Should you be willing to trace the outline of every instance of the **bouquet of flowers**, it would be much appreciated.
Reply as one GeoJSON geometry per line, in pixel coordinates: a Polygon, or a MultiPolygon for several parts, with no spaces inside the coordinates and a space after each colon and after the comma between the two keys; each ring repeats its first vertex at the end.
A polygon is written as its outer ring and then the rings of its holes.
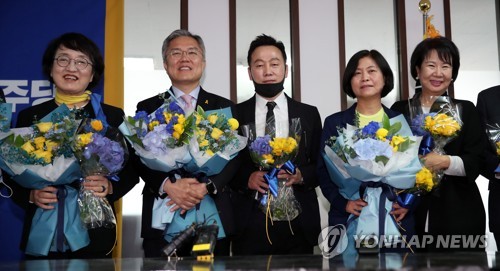
{"type": "Polygon", "coordinates": [[[291,174],[295,174],[295,166],[293,162],[298,152],[302,129],[300,119],[290,119],[290,123],[284,123],[276,122],[276,126],[277,136],[282,131],[281,135],[289,135],[286,137],[275,137],[273,138],[269,135],[258,136],[254,124],[242,126],[243,134],[248,137],[249,143],[249,151],[253,162],[262,170],[268,171],[264,176],[269,186],[267,193],[263,195],[259,195],[260,207],[265,214],[273,221],[290,221],[296,218],[301,212],[301,208],[293,193],[293,187],[285,186],[286,180],[277,177],[279,171],[284,170],[291,174]]]}
{"type": "MultiPolygon", "coordinates": [[[[435,152],[439,154],[445,154],[444,147],[447,144],[457,136],[461,128],[462,124],[460,116],[460,107],[456,105],[446,96],[441,96],[436,98],[431,108],[429,113],[423,113],[420,104],[420,94],[416,94],[410,107],[411,128],[414,134],[423,137],[419,150],[419,155],[425,155],[431,152],[435,152]]],[[[444,174],[442,170],[432,171],[434,187],[438,185],[444,174]]]]}
{"type": "Polygon", "coordinates": [[[340,188],[340,193],[347,199],[354,200],[361,197],[369,204],[361,210],[359,218],[350,223],[348,229],[348,236],[361,235],[387,235],[400,236],[398,227],[389,213],[392,209],[392,202],[397,200],[395,189],[408,189],[414,187],[416,175],[421,168],[417,153],[420,138],[413,136],[409,126],[402,115],[390,119],[385,114],[382,123],[371,122],[363,128],[359,128],[349,125],[345,128],[338,128],[338,137],[330,139],[326,143],[323,156],[331,180],[340,188]]]}
{"type": "Polygon", "coordinates": [[[37,209],[34,216],[27,243],[26,253],[32,255],[47,255],[49,251],[64,251],[68,248],[75,251],[89,244],[88,234],[79,218],[79,210],[75,203],[79,192],[69,184],[81,177],[80,168],[72,150],[71,145],[79,123],[72,112],[64,104],[30,127],[12,129],[12,134],[3,140],[0,146],[0,167],[10,175],[12,179],[27,189],[42,189],[47,186],[55,186],[58,190],[58,202],[54,209],[48,210],[37,209]]]}
{"type": "MultiPolygon", "coordinates": [[[[102,121],[97,119],[86,119],[82,123],[77,133],[76,139],[73,146],[76,156],[79,160],[82,174],[82,181],[85,182],[85,176],[101,175],[105,176],[112,180],[117,181],[118,177],[116,175],[124,166],[128,157],[128,150],[122,134],[115,128],[108,126],[104,126],[102,121]]],[[[101,227],[113,228],[116,224],[116,219],[110,204],[107,199],[95,196],[92,191],[85,190],[82,184],[80,188],[78,202],[80,209],[80,216],[82,220],[89,229],[101,227]]]]}
{"type": "MultiPolygon", "coordinates": [[[[241,150],[246,146],[246,138],[238,135],[237,131],[239,124],[237,120],[232,117],[231,107],[216,110],[204,111],[199,105],[197,109],[193,114],[194,125],[193,136],[190,141],[189,150],[192,160],[183,166],[183,173],[179,173],[180,177],[196,177],[200,182],[208,182],[208,176],[219,174],[231,159],[241,150]]],[[[165,234],[165,238],[169,243],[174,235],[193,223],[207,222],[204,220],[209,219],[216,222],[219,227],[217,238],[225,238],[225,232],[219,216],[218,211],[211,196],[205,196],[199,204],[184,215],[180,215],[179,211],[175,212],[171,220],[166,223],[165,234]]]]}
{"type": "Polygon", "coordinates": [[[193,134],[193,116],[187,116],[172,95],[163,105],[150,115],[143,111],[138,111],[134,117],[129,117],[120,125],[119,129],[130,142],[143,163],[148,167],[152,169],[167,172],[180,168],[185,164],[191,160],[188,149],[188,145],[193,134]]]}
{"type": "MultiPolygon", "coordinates": [[[[129,141],[144,165],[151,169],[171,173],[169,178],[173,181],[186,173],[182,168],[192,160],[189,150],[189,145],[193,136],[194,122],[194,116],[186,114],[172,92],[168,91],[170,97],[165,99],[163,104],[150,115],[143,111],[138,111],[134,117],[129,117],[120,125],[119,129],[129,141]]],[[[157,198],[154,203],[152,217],[152,227],[161,230],[165,230],[168,224],[172,222],[174,214],[166,204],[171,198],[167,197],[163,199],[157,198]]]]}
{"type": "Polygon", "coordinates": [[[203,173],[208,176],[218,174],[235,155],[246,146],[246,138],[239,135],[237,131],[239,124],[237,120],[232,117],[231,109],[227,108],[205,112],[200,106],[194,113],[195,124],[194,129],[194,135],[190,141],[189,148],[193,160],[184,167],[189,172],[194,174],[203,173]]]}

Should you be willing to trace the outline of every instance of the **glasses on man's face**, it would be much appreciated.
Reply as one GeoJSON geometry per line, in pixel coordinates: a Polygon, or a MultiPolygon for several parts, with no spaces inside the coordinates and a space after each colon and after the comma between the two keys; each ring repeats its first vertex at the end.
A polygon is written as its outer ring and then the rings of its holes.
{"type": "Polygon", "coordinates": [[[201,53],[198,49],[194,48],[191,48],[186,51],[178,49],[174,49],[168,52],[168,56],[175,60],[181,59],[184,54],[185,53],[187,57],[191,60],[196,60],[200,58],[201,57],[201,53]]]}
{"type": "Polygon", "coordinates": [[[56,63],[61,67],[66,67],[70,65],[71,61],[73,61],[75,66],[78,70],[85,70],[88,66],[93,64],[89,62],[89,61],[83,58],[78,58],[72,59],[66,56],[60,56],[56,58],[55,59],[56,63]]]}

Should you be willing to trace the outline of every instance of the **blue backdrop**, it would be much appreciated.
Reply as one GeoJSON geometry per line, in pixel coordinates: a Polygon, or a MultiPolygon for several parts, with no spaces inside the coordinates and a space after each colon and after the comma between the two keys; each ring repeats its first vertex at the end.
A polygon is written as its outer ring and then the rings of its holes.
{"type": "MultiPolygon", "coordinates": [[[[48,43],[53,39],[66,32],[79,32],[94,40],[104,54],[106,4],[105,0],[11,0],[1,0],[0,5],[1,14],[0,19],[0,86],[4,91],[7,102],[13,104],[13,123],[15,124],[17,112],[29,106],[40,103],[52,98],[54,94],[54,86],[42,74],[41,64],[43,53],[48,43]]],[[[0,255],[0,261],[16,260],[22,258],[23,254],[19,249],[20,238],[24,216],[23,211],[8,198],[0,197],[0,243],[2,247],[0,255]]],[[[102,81],[100,86],[93,91],[102,93],[102,81]]],[[[0,187],[3,196],[7,194],[5,187],[0,187]]]]}

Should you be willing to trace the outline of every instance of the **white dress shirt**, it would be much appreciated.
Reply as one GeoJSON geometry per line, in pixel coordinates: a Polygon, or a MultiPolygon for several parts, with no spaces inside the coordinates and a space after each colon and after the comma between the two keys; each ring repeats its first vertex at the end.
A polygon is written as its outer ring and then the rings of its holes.
{"type": "MultiPolygon", "coordinates": [[[[276,104],[273,111],[274,113],[276,125],[276,137],[288,137],[289,135],[288,105],[286,97],[283,91],[276,97],[274,101],[276,104]]],[[[265,132],[266,116],[268,110],[267,105],[268,100],[257,94],[256,95],[255,121],[257,136],[263,136],[265,132]]]]}

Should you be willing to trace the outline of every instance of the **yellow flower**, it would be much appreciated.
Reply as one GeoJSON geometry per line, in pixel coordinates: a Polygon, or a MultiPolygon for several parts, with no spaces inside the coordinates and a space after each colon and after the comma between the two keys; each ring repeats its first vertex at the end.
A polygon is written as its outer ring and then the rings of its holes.
{"type": "Polygon", "coordinates": [[[51,122],[40,122],[42,123],[37,123],[36,125],[40,132],[45,133],[50,130],[53,125],[53,123],[51,122]]]}
{"type": "Polygon", "coordinates": [[[229,119],[228,120],[228,125],[229,125],[231,130],[233,130],[233,131],[238,129],[239,125],[239,124],[238,120],[234,119],[235,118],[231,118],[229,119]]]}
{"type": "Polygon", "coordinates": [[[198,129],[197,131],[199,139],[200,138],[204,138],[206,136],[207,130],[203,128],[202,129],[198,129]]]}
{"type": "Polygon", "coordinates": [[[102,122],[100,120],[94,119],[96,120],[92,120],[90,124],[92,128],[93,129],[98,132],[102,130],[104,128],[102,122]]]}
{"type": "Polygon", "coordinates": [[[268,143],[271,146],[272,150],[272,154],[276,155],[277,156],[282,156],[284,151],[283,148],[285,144],[285,138],[276,138],[268,143]]]}
{"type": "Polygon", "coordinates": [[[213,156],[214,154],[212,150],[208,149],[204,151],[206,152],[205,153],[210,156],[213,156]]]}
{"type": "Polygon", "coordinates": [[[32,142],[28,141],[26,142],[20,147],[24,150],[29,154],[35,150],[35,149],[31,143],[32,142]]]}
{"type": "Polygon", "coordinates": [[[35,148],[38,149],[42,149],[44,148],[44,144],[46,140],[45,137],[41,136],[34,138],[33,141],[35,145],[35,148]]]}
{"type": "Polygon", "coordinates": [[[47,151],[53,152],[52,151],[59,146],[59,143],[49,140],[48,139],[45,143],[45,144],[47,151]]]}
{"type": "Polygon", "coordinates": [[[199,143],[199,147],[204,147],[209,145],[209,144],[208,140],[205,139],[200,142],[199,143]]]}
{"type": "Polygon", "coordinates": [[[47,163],[51,163],[52,159],[52,153],[50,151],[42,150],[44,149],[39,149],[33,152],[33,153],[37,159],[43,158],[42,159],[47,163]]]}
{"type": "Polygon", "coordinates": [[[499,141],[497,142],[496,143],[496,147],[497,155],[499,155],[500,157],[500,141],[499,141]]]}
{"type": "Polygon", "coordinates": [[[211,135],[212,138],[216,140],[219,140],[220,136],[223,135],[223,131],[221,131],[221,130],[217,128],[213,128],[211,135]]]}
{"type": "Polygon", "coordinates": [[[212,114],[208,116],[207,119],[212,125],[216,123],[218,118],[219,117],[215,114],[212,114]]]}
{"type": "Polygon", "coordinates": [[[434,185],[433,178],[433,174],[430,170],[425,167],[423,167],[416,175],[416,181],[415,186],[425,190],[428,191],[432,190],[432,189],[434,185]]]}
{"type": "Polygon", "coordinates": [[[182,124],[184,124],[186,120],[184,115],[182,114],[174,114],[178,117],[177,122],[177,123],[182,124]]]}
{"type": "Polygon", "coordinates": [[[203,120],[203,116],[199,114],[196,114],[196,119],[195,124],[198,125],[199,125],[199,123],[203,120]]]}
{"type": "Polygon", "coordinates": [[[178,140],[180,137],[184,132],[184,126],[181,124],[176,124],[173,126],[174,132],[172,134],[173,137],[178,140]]]}
{"type": "Polygon", "coordinates": [[[425,127],[430,133],[434,135],[445,136],[452,136],[456,134],[456,132],[460,130],[460,126],[458,122],[453,118],[443,113],[441,113],[434,116],[434,117],[428,115],[425,119],[425,127]]]}
{"type": "Polygon", "coordinates": [[[273,164],[274,163],[274,159],[272,155],[270,154],[263,154],[262,157],[263,158],[265,163],[269,164],[273,164]]]}
{"type": "Polygon", "coordinates": [[[93,133],[85,133],[83,134],[79,134],[77,137],[77,141],[80,146],[85,146],[91,142],[92,140],[93,133]]]}
{"type": "Polygon", "coordinates": [[[153,121],[151,121],[148,126],[149,131],[152,131],[154,128],[155,127],[159,125],[160,123],[159,121],[155,120],[153,121]]]}
{"type": "Polygon", "coordinates": [[[164,118],[166,123],[169,123],[172,117],[172,113],[166,112],[164,110],[163,115],[164,118]]]}
{"type": "Polygon", "coordinates": [[[380,140],[382,141],[386,141],[386,138],[388,134],[388,130],[384,128],[379,128],[376,132],[376,137],[380,140]]]}
{"type": "Polygon", "coordinates": [[[286,140],[284,148],[285,153],[288,154],[292,153],[297,147],[297,141],[292,137],[288,137],[286,140]]]}
{"type": "Polygon", "coordinates": [[[393,136],[391,141],[390,144],[395,152],[398,151],[398,148],[400,144],[406,141],[406,138],[396,135],[398,136],[393,136]]]}

